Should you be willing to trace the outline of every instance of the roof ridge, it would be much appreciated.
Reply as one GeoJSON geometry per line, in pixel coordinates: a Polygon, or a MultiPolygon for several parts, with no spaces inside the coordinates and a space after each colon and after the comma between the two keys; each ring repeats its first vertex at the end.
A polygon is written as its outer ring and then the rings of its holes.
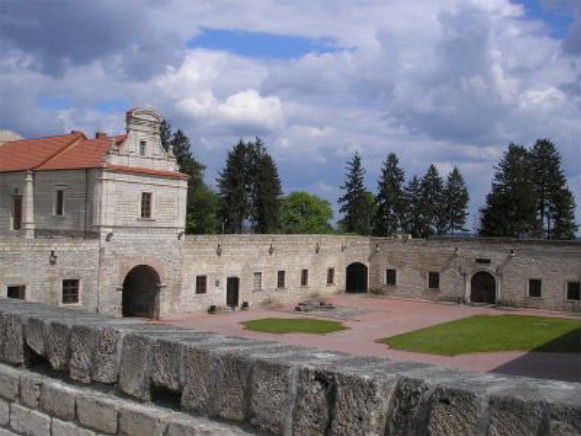
{"type": "MultiPolygon", "coordinates": [[[[83,133],[79,133],[77,138],[70,143],[68,144],[64,147],[60,149],[52,155],[31,169],[33,170],[38,169],[52,160],[57,157],[64,152],[68,150],[77,144],[80,140],[85,139],[86,139],[85,135],[83,133]]],[[[65,136],[67,135],[62,135],[65,136]]]]}

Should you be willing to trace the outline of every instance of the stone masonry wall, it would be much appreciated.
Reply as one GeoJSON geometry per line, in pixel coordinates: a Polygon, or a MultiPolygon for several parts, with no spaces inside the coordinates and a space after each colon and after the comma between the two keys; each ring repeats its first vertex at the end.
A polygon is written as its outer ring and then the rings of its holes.
{"type": "Polygon", "coordinates": [[[294,435],[371,435],[528,434],[571,435],[581,433],[581,384],[465,372],[410,362],[400,362],[287,346],[283,344],[250,340],[129,320],[120,320],[42,304],[0,299],[0,401],[0,426],[27,435],[67,434],[186,435],[197,434],[213,425],[214,434],[245,434],[238,426],[244,425],[248,433],[294,435]]]}

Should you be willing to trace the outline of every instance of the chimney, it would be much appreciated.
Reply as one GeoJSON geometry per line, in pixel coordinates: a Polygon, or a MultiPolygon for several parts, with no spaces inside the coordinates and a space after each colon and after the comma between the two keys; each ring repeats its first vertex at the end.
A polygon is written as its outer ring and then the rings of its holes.
{"type": "Polygon", "coordinates": [[[105,139],[107,136],[106,132],[101,131],[97,131],[95,135],[95,139],[105,139]]]}

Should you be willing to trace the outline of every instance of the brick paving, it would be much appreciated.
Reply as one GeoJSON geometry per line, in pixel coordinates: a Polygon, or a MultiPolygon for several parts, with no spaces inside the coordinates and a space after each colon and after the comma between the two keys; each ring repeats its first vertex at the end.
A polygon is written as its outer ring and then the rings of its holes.
{"type": "Polygon", "coordinates": [[[390,349],[384,344],[379,344],[374,340],[478,314],[498,315],[507,314],[565,317],[576,319],[581,319],[573,314],[526,309],[506,309],[437,303],[414,300],[346,295],[337,295],[324,299],[344,309],[337,312],[317,312],[301,313],[293,311],[294,303],[274,309],[259,307],[230,313],[174,315],[162,318],[163,323],[242,337],[277,341],[282,343],[362,355],[377,356],[396,360],[421,362],[476,372],[489,372],[577,382],[581,382],[581,355],[573,353],[525,352],[518,351],[468,354],[456,356],[443,356],[390,349]],[[296,334],[274,334],[245,330],[241,322],[248,320],[269,317],[296,317],[313,316],[323,318],[339,318],[350,329],[324,335],[296,334]]]}

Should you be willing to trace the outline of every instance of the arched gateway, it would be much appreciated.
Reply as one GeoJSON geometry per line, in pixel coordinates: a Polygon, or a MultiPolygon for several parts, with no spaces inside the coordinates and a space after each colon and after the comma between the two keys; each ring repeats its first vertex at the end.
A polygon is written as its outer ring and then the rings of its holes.
{"type": "Polygon", "coordinates": [[[364,264],[355,262],[349,265],[346,270],[346,292],[351,293],[363,293],[367,292],[368,282],[368,267],[364,264]]]}
{"type": "Polygon", "coordinates": [[[471,282],[471,287],[470,300],[474,303],[483,303],[496,304],[496,281],[493,275],[485,271],[480,271],[473,275],[471,282]]]}
{"type": "Polygon", "coordinates": [[[130,270],[125,279],[123,284],[122,299],[122,313],[123,317],[143,317],[157,319],[159,316],[159,291],[161,286],[159,274],[151,267],[147,265],[139,265],[130,270]]]}

